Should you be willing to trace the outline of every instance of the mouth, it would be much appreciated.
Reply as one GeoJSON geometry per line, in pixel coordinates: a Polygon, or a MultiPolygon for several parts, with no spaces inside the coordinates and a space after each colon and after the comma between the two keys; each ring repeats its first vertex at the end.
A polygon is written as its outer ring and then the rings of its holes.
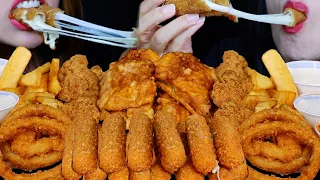
{"type": "Polygon", "coordinates": [[[9,18],[14,27],[16,27],[18,29],[27,31],[32,29],[28,26],[13,18],[12,15],[12,10],[14,10],[16,8],[26,8],[24,9],[36,8],[43,4],[45,4],[45,0],[15,0],[12,5],[11,8],[10,15],[9,13],[9,18]]]}
{"type": "MultiPolygon", "coordinates": [[[[304,3],[293,0],[289,0],[285,5],[283,9],[284,10],[290,8],[291,8],[298,11],[302,13],[307,17],[309,12],[308,8],[304,3]]],[[[283,26],[283,30],[288,33],[293,34],[297,33],[303,28],[304,24],[305,21],[303,21],[299,23],[294,27],[283,26]]]]}

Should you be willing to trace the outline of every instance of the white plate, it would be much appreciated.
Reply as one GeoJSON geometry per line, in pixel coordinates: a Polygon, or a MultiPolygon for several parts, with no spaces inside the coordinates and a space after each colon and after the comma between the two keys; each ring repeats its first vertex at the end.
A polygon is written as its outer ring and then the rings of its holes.
{"type": "Polygon", "coordinates": [[[8,60],[0,58],[0,77],[1,77],[3,69],[4,69],[8,61],[8,60]]]}

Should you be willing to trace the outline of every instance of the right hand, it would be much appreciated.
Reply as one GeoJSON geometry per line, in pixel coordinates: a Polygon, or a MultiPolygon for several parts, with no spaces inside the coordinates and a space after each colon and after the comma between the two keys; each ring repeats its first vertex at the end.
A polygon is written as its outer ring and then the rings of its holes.
{"type": "Polygon", "coordinates": [[[200,18],[198,14],[189,14],[178,17],[166,25],[164,26],[159,26],[159,24],[173,17],[176,12],[174,4],[165,5],[160,7],[158,7],[166,1],[164,0],[144,0],[140,6],[138,26],[137,31],[137,35],[140,41],[139,48],[146,48],[151,49],[155,51],[160,55],[169,52],[175,52],[175,51],[191,53],[193,52],[192,47],[192,43],[191,38],[194,33],[203,26],[205,20],[204,16],[200,18]]]}

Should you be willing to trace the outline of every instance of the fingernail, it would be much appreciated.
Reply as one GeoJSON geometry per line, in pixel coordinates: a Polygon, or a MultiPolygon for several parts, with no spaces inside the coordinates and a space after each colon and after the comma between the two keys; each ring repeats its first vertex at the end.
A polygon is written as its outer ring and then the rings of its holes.
{"type": "Polygon", "coordinates": [[[190,23],[196,23],[199,19],[199,15],[197,14],[190,14],[186,16],[186,20],[190,23]]]}
{"type": "Polygon", "coordinates": [[[169,14],[174,13],[175,9],[175,5],[174,4],[171,4],[163,6],[162,12],[165,14],[169,14]]]}
{"type": "Polygon", "coordinates": [[[205,19],[204,15],[203,17],[200,17],[196,23],[196,24],[200,24],[204,23],[205,19]]]}

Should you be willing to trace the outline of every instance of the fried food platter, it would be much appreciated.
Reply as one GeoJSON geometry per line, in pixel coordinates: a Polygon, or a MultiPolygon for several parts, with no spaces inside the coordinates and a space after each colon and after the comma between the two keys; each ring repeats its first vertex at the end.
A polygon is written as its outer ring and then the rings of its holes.
{"type": "Polygon", "coordinates": [[[179,180],[218,179],[222,180],[291,179],[316,179],[320,166],[320,140],[310,125],[293,107],[293,101],[299,95],[291,76],[278,52],[271,49],[263,55],[262,60],[272,77],[267,77],[248,67],[246,59],[234,51],[225,51],[222,64],[215,68],[204,65],[191,54],[179,52],[168,53],[160,57],[150,49],[131,50],[119,61],[111,63],[108,70],[104,71],[98,66],[88,69],[88,61],[85,55],[75,55],[62,64],[58,58],[37,68],[33,71],[25,74],[23,72],[31,57],[31,53],[23,47],[18,47],[11,57],[0,79],[0,90],[12,92],[20,96],[20,101],[16,106],[0,123],[0,179],[37,180],[58,179],[76,180],[80,179],[89,180],[122,180],[126,179],[135,180],[169,180],[173,178],[179,180]]]}

